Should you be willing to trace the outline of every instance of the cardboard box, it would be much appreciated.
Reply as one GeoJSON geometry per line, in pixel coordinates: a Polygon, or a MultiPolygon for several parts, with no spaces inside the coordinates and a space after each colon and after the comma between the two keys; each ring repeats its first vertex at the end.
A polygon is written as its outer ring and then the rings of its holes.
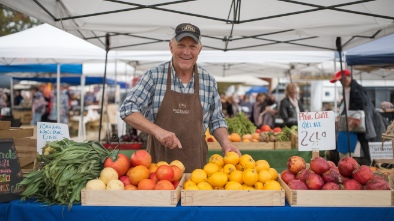
{"type": "Polygon", "coordinates": [[[390,180],[391,190],[291,190],[287,184],[282,180],[279,173],[278,178],[280,183],[282,187],[285,191],[286,199],[291,206],[310,207],[383,207],[394,206],[394,195],[393,184],[390,180]]]}
{"type": "Polygon", "coordinates": [[[291,141],[285,142],[277,142],[279,141],[275,142],[275,150],[288,150],[292,149],[292,143],[291,141]]]}
{"type": "Polygon", "coordinates": [[[90,190],[82,189],[81,194],[81,205],[84,206],[138,206],[161,207],[174,207],[178,204],[185,179],[185,174],[181,180],[178,186],[175,190],[111,190],[90,190]]]}
{"type": "MultiPolygon", "coordinates": [[[[273,150],[274,148],[274,142],[233,142],[232,144],[237,147],[241,150],[243,149],[248,150],[273,150]]],[[[208,146],[208,149],[217,149],[221,150],[222,149],[218,142],[207,142],[208,146]]]]}
{"type": "MultiPolygon", "coordinates": [[[[285,193],[283,189],[278,191],[270,190],[183,190],[182,188],[181,195],[181,206],[285,206],[285,193]]],[[[186,179],[190,178],[190,174],[186,174],[186,179]]]]}

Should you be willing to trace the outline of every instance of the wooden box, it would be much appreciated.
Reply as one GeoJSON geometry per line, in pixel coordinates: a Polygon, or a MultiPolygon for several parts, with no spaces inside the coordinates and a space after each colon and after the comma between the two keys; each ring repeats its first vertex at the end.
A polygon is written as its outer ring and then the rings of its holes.
{"type": "Polygon", "coordinates": [[[277,150],[288,150],[292,149],[292,143],[291,141],[285,142],[277,142],[279,141],[275,142],[275,146],[274,149],[277,150]]]}
{"type": "MultiPolygon", "coordinates": [[[[291,190],[288,186],[280,177],[278,174],[278,179],[282,187],[285,191],[286,199],[291,206],[310,207],[379,207],[394,206],[394,189],[388,190],[291,190]]],[[[391,188],[393,188],[393,184],[391,180],[391,188]]]]}
{"type": "Polygon", "coordinates": [[[161,207],[174,207],[178,204],[185,179],[185,174],[181,180],[178,186],[175,190],[109,190],[90,190],[82,189],[81,194],[81,205],[84,206],[138,206],[161,207]]]}
{"type": "MultiPolygon", "coordinates": [[[[283,189],[279,191],[271,190],[183,190],[182,188],[181,195],[181,206],[285,206],[285,193],[283,189]]],[[[186,179],[190,178],[190,174],[186,174],[186,179]]]]}
{"type": "MultiPolygon", "coordinates": [[[[233,145],[237,147],[241,150],[243,149],[246,150],[273,150],[274,148],[274,142],[232,142],[233,145]]],[[[219,143],[217,142],[207,142],[208,146],[208,149],[220,149],[221,151],[221,147],[219,143]]]]}

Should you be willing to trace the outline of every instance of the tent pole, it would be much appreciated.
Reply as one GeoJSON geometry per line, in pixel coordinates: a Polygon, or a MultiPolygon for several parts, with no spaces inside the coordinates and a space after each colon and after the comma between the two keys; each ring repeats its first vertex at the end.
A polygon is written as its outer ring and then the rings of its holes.
{"type": "Polygon", "coordinates": [[[81,83],[80,88],[81,86],[81,90],[80,97],[81,95],[80,102],[80,115],[79,126],[78,135],[79,141],[83,141],[86,140],[86,126],[84,120],[84,102],[85,88],[85,84],[86,78],[84,74],[82,74],[81,77],[81,83]]]}
{"type": "Polygon", "coordinates": [[[105,65],[103,81],[102,90],[101,104],[100,113],[99,131],[98,136],[98,140],[100,143],[101,137],[102,119],[103,113],[104,102],[105,90],[106,80],[107,70],[107,66],[108,54],[109,50],[110,42],[109,34],[107,32],[106,35],[106,42],[105,40],[106,46],[106,50],[105,65]]]}
{"type": "Polygon", "coordinates": [[[60,123],[60,64],[57,64],[57,96],[56,94],[57,100],[57,123],[60,123]]]}
{"type": "Polygon", "coordinates": [[[342,86],[343,102],[344,106],[345,120],[347,131],[347,140],[349,156],[351,157],[350,140],[350,135],[348,129],[348,120],[347,111],[346,96],[344,83],[345,81],[345,77],[342,64],[342,50],[341,37],[337,37],[336,42],[336,46],[339,54],[340,66],[340,67],[342,78],[341,77],[342,86]]]}

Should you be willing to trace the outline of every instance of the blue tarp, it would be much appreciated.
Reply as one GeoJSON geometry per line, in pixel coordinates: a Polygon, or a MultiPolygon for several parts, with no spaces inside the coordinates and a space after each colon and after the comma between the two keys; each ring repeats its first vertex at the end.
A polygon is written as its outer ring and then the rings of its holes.
{"type": "Polygon", "coordinates": [[[346,60],[347,64],[351,66],[358,65],[385,65],[394,63],[394,35],[391,35],[384,37],[368,43],[353,48],[346,51],[346,60]]]}
{"type": "Polygon", "coordinates": [[[246,92],[247,94],[254,93],[269,93],[269,91],[266,87],[262,86],[253,86],[246,92]]]}
{"type": "MultiPolygon", "coordinates": [[[[49,83],[48,82],[54,83],[58,82],[56,78],[45,78],[41,77],[37,78],[36,77],[32,78],[28,77],[26,78],[22,78],[14,77],[13,79],[17,81],[25,80],[41,82],[49,83]]],[[[81,77],[61,77],[60,80],[61,83],[65,83],[71,85],[80,85],[81,83],[81,77]]],[[[90,76],[85,78],[85,85],[100,84],[104,83],[103,82],[103,77],[90,77],[90,76]]],[[[106,80],[106,84],[111,85],[115,85],[115,80],[107,78],[106,80]]],[[[127,83],[118,81],[117,84],[121,86],[121,88],[127,88],[127,83]]]]}
{"type": "MultiPolygon", "coordinates": [[[[57,73],[57,64],[24,64],[22,65],[0,65],[0,73],[5,73],[26,72],[33,72],[37,73],[41,72],[46,73],[57,73]]],[[[60,73],[77,74],[82,74],[82,64],[60,64],[60,73]]]]}

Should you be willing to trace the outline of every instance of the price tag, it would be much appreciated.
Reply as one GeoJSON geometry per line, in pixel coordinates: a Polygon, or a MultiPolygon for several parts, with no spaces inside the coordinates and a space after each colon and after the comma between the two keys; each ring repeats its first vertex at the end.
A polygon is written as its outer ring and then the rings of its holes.
{"type": "Polygon", "coordinates": [[[331,150],[335,149],[336,145],[335,134],[335,115],[333,111],[323,111],[321,112],[303,112],[299,113],[298,122],[298,149],[301,151],[324,150],[331,150]]]}
{"type": "Polygon", "coordinates": [[[71,139],[70,138],[69,133],[69,129],[67,124],[57,123],[37,122],[37,151],[38,153],[42,153],[42,149],[45,145],[47,141],[54,141],[61,140],[65,138],[71,139]]]}

